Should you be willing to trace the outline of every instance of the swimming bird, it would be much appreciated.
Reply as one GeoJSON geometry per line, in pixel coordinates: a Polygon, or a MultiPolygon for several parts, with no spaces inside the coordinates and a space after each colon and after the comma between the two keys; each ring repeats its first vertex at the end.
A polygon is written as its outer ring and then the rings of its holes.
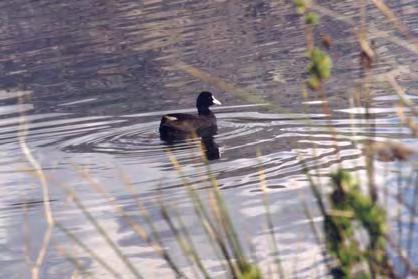
{"type": "Polygon", "coordinates": [[[206,137],[213,136],[217,131],[217,127],[216,118],[213,112],[208,108],[214,104],[221,105],[221,102],[216,99],[211,92],[203,91],[198,95],[196,104],[198,115],[187,114],[183,113],[176,113],[164,115],[161,120],[159,130],[161,140],[170,143],[183,140],[193,136],[206,137]]]}

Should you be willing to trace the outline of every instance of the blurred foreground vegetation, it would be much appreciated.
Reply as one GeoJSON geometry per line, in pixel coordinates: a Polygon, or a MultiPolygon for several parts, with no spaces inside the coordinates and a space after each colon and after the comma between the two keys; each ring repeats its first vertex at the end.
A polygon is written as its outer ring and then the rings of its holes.
{"type": "MultiPolygon", "coordinates": [[[[336,278],[397,278],[418,277],[417,260],[412,258],[413,240],[417,230],[415,226],[418,207],[418,191],[413,178],[408,180],[414,189],[412,202],[406,203],[400,192],[395,198],[398,208],[404,208],[398,218],[409,220],[408,232],[395,230],[383,204],[385,181],[382,186],[375,179],[379,174],[375,168],[375,161],[377,157],[389,161],[409,161],[415,152],[401,143],[375,141],[370,137],[360,142],[353,139],[353,143],[363,150],[366,177],[361,177],[340,167],[330,172],[326,181],[314,179],[316,170],[306,166],[302,154],[300,160],[310,184],[310,188],[322,218],[321,227],[314,221],[309,207],[301,200],[312,229],[322,250],[329,276],[336,278]]],[[[270,252],[274,265],[269,274],[263,274],[261,267],[246,254],[240,233],[234,226],[227,204],[223,197],[217,180],[212,174],[209,162],[202,156],[207,172],[209,202],[205,201],[183,172],[182,167],[168,147],[167,156],[181,178],[195,213],[210,245],[224,269],[224,277],[244,279],[273,278],[288,278],[293,276],[283,265],[281,251],[274,232],[274,214],[269,207],[264,170],[260,162],[259,176],[269,236],[270,252]]],[[[177,265],[177,260],[165,249],[161,234],[144,206],[138,200],[138,212],[146,222],[140,225],[124,211],[122,206],[84,171],[80,169],[80,176],[107,200],[135,234],[146,242],[166,263],[176,278],[212,278],[210,269],[206,266],[199,253],[199,248],[193,240],[178,211],[161,199],[157,201],[163,218],[176,240],[184,258],[193,268],[193,274],[188,274],[177,265]]],[[[338,130],[332,125],[332,113],[327,101],[326,82],[332,75],[333,62],[328,52],[332,49],[332,38],[325,34],[317,34],[316,27],[320,22],[317,5],[307,0],[294,0],[295,10],[300,16],[306,36],[307,78],[301,86],[302,95],[316,94],[322,99],[322,109],[329,121],[328,129],[334,140],[335,156],[339,159],[339,149],[337,143],[338,130]]],[[[24,131],[20,137],[22,150],[40,178],[44,194],[45,217],[48,225],[43,244],[35,261],[31,263],[33,279],[38,277],[53,228],[60,230],[114,278],[125,278],[108,262],[94,251],[94,247],[89,247],[62,224],[55,220],[49,202],[47,179],[25,142],[24,131]]],[[[366,1],[359,1],[359,13],[363,19],[355,27],[358,39],[358,58],[361,69],[361,84],[358,88],[360,105],[365,108],[365,120],[374,122],[368,110],[372,105],[372,94],[373,66],[376,59],[372,41],[368,38],[366,18],[366,1]]],[[[67,189],[69,197],[119,257],[131,273],[128,277],[143,278],[140,266],[135,266],[125,254],[122,248],[113,242],[109,235],[95,219],[73,191],[67,189]]],[[[393,77],[388,75],[385,81],[399,98],[398,113],[402,123],[417,137],[418,127],[415,121],[417,115],[415,104],[406,97],[402,89],[393,77]]],[[[258,102],[257,98],[249,93],[190,65],[179,63],[177,68],[222,89],[234,92],[247,100],[258,102]]],[[[415,46],[415,53],[418,53],[416,40],[396,15],[383,1],[374,0],[370,3],[385,16],[388,23],[400,33],[400,39],[406,44],[415,46]]],[[[81,277],[95,277],[75,257],[62,252],[75,267],[77,275],[81,277]]],[[[134,189],[127,180],[122,182],[129,188],[134,189]]],[[[275,109],[274,104],[270,104],[271,108],[275,109]]],[[[25,124],[23,115],[22,128],[25,124]]]]}

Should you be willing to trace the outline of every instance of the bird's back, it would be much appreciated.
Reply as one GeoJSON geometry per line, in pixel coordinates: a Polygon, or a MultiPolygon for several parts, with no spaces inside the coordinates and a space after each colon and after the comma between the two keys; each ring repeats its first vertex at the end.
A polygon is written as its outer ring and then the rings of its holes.
{"type": "Polygon", "coordinates": [[[199,134],[212,134],[216,133],[217,128],[216,123],[216,119],[213,114],[209,115],[195,115],[179,113],[169,114],[163,116],[161,120],[159,130],[161,139],[168,142],[178,140],[182,140],[188,137],[195,135],[202,136],[199,134]]]}

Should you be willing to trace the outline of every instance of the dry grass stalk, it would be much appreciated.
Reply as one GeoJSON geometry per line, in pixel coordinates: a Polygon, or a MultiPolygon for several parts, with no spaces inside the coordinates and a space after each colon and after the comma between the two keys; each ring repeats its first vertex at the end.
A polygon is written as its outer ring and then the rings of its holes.
{"type": "Polygon", "coordinates": [[[59,222],[56,222],[55,226],[61,231],[76,244],[81,248],[91,257],[96,261],[107,271],[116,279],[121,278],[121,274],[120,274],[116,271],[103,259],[96,253],[86,245],[76,236],[59,222]]]}
{"type": "MultiPolygon", "coordinates": [[[[82,170],[81,176],[89,183],[94,190],[101,194],[104,199],[113,206],[115,210],[120,216],[131,228],[138,236],[149,244],[156,252],[159,255],[163,258],[178,277],[185,277],[184,273],[178,268],[174,261],[171,257],[165,250],[162,245],[161,238],[157,237],[159,241],[155,241],[149,237],[145,229],[136,222],[128,215],[120,204],[116,200],[116,199],[106,192],[100,184],[92,178],[86,170],[82,170]]],[[[154,236],[159,234],[154,227],[153,230],[154,236]]]]}
{"type": "MultiPolygon", "coordinates": [[[[370,35],[371,33],[372,39],[383,38],[388,41],[412,52],[418,55],[418,44],[414,42],[409,42],[396,36],[385,31],[379,30],[373,27],[367,26],[367,30],[370,35]]],[[[346,16],[338,13],[322,6],[316,3],[316,4],[312,6],[312,10],[316,11],[321,14],[325,15],[350,25],[354,27],[354,33],[356,31],[357,22],[350,17],[351,16],[346,16]]]]}
{"type": "Polygon", "coordinates": [[[415,116],[418,116],[418,111],[414,102],[406,95],[404,87],[403,89],[396,80],[393,74],[387,74],[386,79],[391,86],[392,88],[398,96],[401,104],[407,106],[410,110],[415,116]]]}
{"type": "Polygon", "coordinates": [[[24,223],[23,227],[24,245],[24,255],[25,261],[29,267],[32,267],[33,263],[31,259],[31,253],[32,249],[31,242],[30,233],[29,216],[27,203],[25,201],[23,211],[24,209],[24,223]]]}
{"type": "Polygon", "coordinates": [[[404,125],[410,129],[411,133],[414,137],[418,137],[418,125],[412,117],[406,115],[404,111],[404,107],[402,106],[398,106],[396,109],[397,114],[403,125],[404,125]]]}
{"type": "Polygon", "coordinates": [[[209,163],[204,153],[204,148],[202,144],[198,144],[199,147],[202,161],[203,161],[206,167],[206,174],[211,186],[212,203],[211,203],[214,214],[218,221],[222,230],[224,235],[227,239],[226,243],[230,245],[229,246],[236,260],[237,270],[238,277],[242,276],[242,272],[246,269],[248,262],[241,246],[240,241],[233,224],[231,219],[227,208],[221,195],[220,186],[212,171],[209,163]]]}
{"type": "Polygon", "coordinates": [[[56,250],[57,250],[60,255],[68,260],[75,268],[75,270],[72,275],[71,278],[93,278],[92,274],[86,270],[80,261],[69,253],[67,251],[65,248],[59,245],[55,245],[56,250]]]}
{"type": "Polygon", "coordinates": [[[411,37],[412,34],[408,28],[396,15],[382,0],[371,0],[371,1],[381,13],[383,13],[392,24],[402,33],[407,37],[411,37]]]}
{"type": "MultiPolygon", "coordinates": [[[[319,230],[316,225],[312,215],[311,213],[311,209],[310,209],[308,204],[307,203],[304,195],[303,192],[299,192],[299,199],[301,200],[303,207],[303,211],[309,222],[312,232],[314,233],[315,239],[319,247],[321,247],[324,243],[324,241],[319,230]]],[[[325,250],[321,250],[323,251],[324,259],[326,256],[326,252],[325,250]]]]}
{"type": "Polygon", "coordinates": [[[209,272],[207,271],[202,262],[195,246],[189,232],[188,231],[183,221],[180,213],[176,208],[172,208],[171,212],[173,212],[174,213],[179,224],[179,229],[183,244],[187,251],[191,256],[193,261],[206,279],[210,278],[209,272]]]}
{"type": "Polygon", "coordinates": [[[94,227],[99,234],[106,242],[118,256],[122,261],[128,268],[135,278],[143,278],[139,272],[135,267],[130,261],[128,257],[127,257],[110,237],[107,233],[105,229],[101,226],[88,210],[77,196],[76,193],[68,188],[66,188],[68,195],[74,203],[87,219],[94,227]]]}
{"type": "MultiPolygon", "coordinates": [[[[412,252],[413,247],[414,235],[416,228],[416,222],[415,220],[417,216],[418,210],[418,187],[416,186],[418,181],[418,176],[416,171],[414,169],[415,179],[408,185],[415,185],[414,189],[412,205],[413,205],[412,211],[410,213],[409,220],[408,233],[406,245],[407,257],[409,258],[413,257],[413,250],[412,252]]],[[[405,272],[403,275],[404,278],[407,278],[409,274],[411,265],[407,265],[407,269],[406,267],[405,272]]],[[[413,176],[411,174],[411,181],[413,176]]]]}
{"type": "MultiPolygon", "coordinates": [[[[178,229],[169,213],[174,211],[174,207],[166,206],[161,199],[159,202],[160,211],[163,218],[166,222],[174,236],[189,265],[193,267],[193,270],[195,278],[198,278],[198,273],[195,268],[196,259],[193,255],[197,254],[193,247],[189,244],[192,244],[186,239],[185,234],[188,234],[183,227],[178,229]]],[[[209,276],[203,267],[204,273],[204,277],[209,279],[209,276]]],[[[181,277],[185,277],[184,275],[181,277]]]]}
{"type": "MultiPolygon", "coordinates": [[[[166,149],[166,153],[173,166],[178,173],[180,178],[182,179],[183,185],[185,185],[187,192],[191,200],[196,214],[199,218],[207,236],[212,245],[210,246],[214,248],[215,255],[216,253],[221,261],[224,260],[227,262],[228,269],[230,273],[233,278],[238,278],[239,271],[233,261],[229,251],[226,244],[223,239],[222,235],[211,219],[200,198],[192,184],[185,176],[179,163],[176,158],[173,154],[170,149],[166,149]]],[[[214,210],[213,205],[210,209],[214,210]]]]}
{"type": "Polygon", "coordinates": [[[125,173],[121,172],[122,181],[123,181],[128,190],[135,198],[136,205],[141,216],[145,221],[151,230],[151,237],[146,237],[145,241],[153,247],[156,251],[167,263],[170,267],[175,273],[178,277],[184,276],[180,269],[175,263],[174,259],[166,252],[163,246],[164,245],[157,228],[155,226],[151,219],[149,213],[145,207],[140,201],[138,197],[138,193],[135,190],[132,182],[125,173]]]}
{"type": "Polygon", "coordinates": [[[364,149],[368,149],[368,151],[371,155],[376,156],[378,160],[386,162],[398,160],[399,161],[406,161],[410,159],[413,155],[417,153],[415,150],[409,147],[404,144],[391,141],[385,142],[373,142],[364,148],[363,152],[367,152],[364,149]]]}
{"type": "Polygon", "coordinates": [[[408,257],[408,253],[404,250],[398,245],[394,243],[394,242],[390,237],[386,237],[386,239],[389,244],[397,253],[397,255],[403,264],[407,267],[408,271],[408,273],[412,275],[413,277],[410,278],[416,278],[418,275],[418,267],[414,265],[408,257]]]}
{"type": "MultiPolygon", "coordinates": [[[[38,279],[40,269],[44,261],[48,248],[51,238],[55,221],[52,212],[50,201],[49,188],[46,177],[44,173],[40,163],[36,160],[26,142],[28,133],[28,123],[24,113],[23,109],[20,110],[19,125],[18,138],[21,150],[23,154],[31,166],[34,170],[37,177],[39,179],[42,191],[42,201],[44,208],[44,215],[47,223],[47,227],[43,237],[42,244],[39,251],[36,259],[34,262],[30,261],[32,264],[31,269],[31,273],[32,279],[38,279]]],[[[24,102],[24,96],[19,96],[19,106],[24,102]]]]}
{"type": "Polygon", "coordinates": [[[274,231],[274,226],[272,218],[272,214],[270,209],[267,190],[267,181],[265,172],[262,164],[261,157],[261,151],[257,148],[257,156],[259,160],[259,169],[258,173],[260,186],[260,190],[262,191],[262,199],[265,210],[268,232],[269,230],[270,241],[273,257],[274,255],[274,260],[276,264],[277,272],[280,278],[285,278],[282,265],[280,258],[280,252],[274,231]]]}
{"type": "Polygon", "coordinates": [[[321,254],[325,264],[328,271],[331,271],[333,267],[332,268],[331,264],[328,259],[329,258],[327,252],[325,245],[325,242],[320,231],[316,225],[311,212],[312,212],[307,202],[303,193],[304,192],[299,192],[299,199],[301,200],[303,207],[303,212],[307,218],[312,231],[314,234],[316,242],[319,248],[320,248],[321,254]]]}
{"type": "MultiPolygon", "coordinates": [[[[361,79],[360,92],[361,96],[364,96],[364,101],[365,113],[364,117],[366,121],[370,126],[370,131],[371,135],[369,135],[366,144],[368,146],[372,143],[375,133],[376,124],[374,120],[374,116],[370,113],[370,108],[372,104],[373,97],[370,88],[372,77],[371,71],[376,55],[368,38],[366,23],[367,13],[366,1],[362,0],[360,4],[360,8],[361,22],[358,34],[358,41],[360,48],[360,65],[362,70],[361,75],[361,79]]],[[[373,201],[377,201],[378,197],[375,179],[375,169],[373,155],[368,148],[364,153],[368,182],[369,194],[373,201]]]]}

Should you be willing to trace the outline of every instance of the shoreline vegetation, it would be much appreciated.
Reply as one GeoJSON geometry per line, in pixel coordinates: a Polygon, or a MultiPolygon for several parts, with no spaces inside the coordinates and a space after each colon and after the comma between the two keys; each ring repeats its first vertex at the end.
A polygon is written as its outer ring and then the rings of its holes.
{"type": "MultiPolygon", "coordinates": [[[[312,210],[306,201],[308,193],[298,197],[321,252],[320,258],[327,271],[323,276],[338,278],[405,278],[418,276],[418,262],[413,249],[416,245],[416,221],[418,214],[418,190],[415,170],[406,178],[399,172],[397,194],[391,197],[385,186],[384,180],[375,178],[385,176],[376,169],[375,160],[396,161],[407,164],[416,151],[400,142],[379,142],[374,139],[373,128],[366,139],[360,139],[354,135],[350,140],[363,154],[365,178],[343,168],[338,143],[338,130],[334,125],[332,111],[327,100],[326,82],[332,75],[333,62],[329,54],[334,45],[331,37],[316,30],[322,14],[347,23],[345,17],[307,0],[294,0],[295,8],[301,19],[306,40],[307,66],[307,80],[300,86],[303,98],[308,99],[309,94],[317,94],[322,103],[322,111],[327,118],[327,127],[332,138],[337,168],[329,172],[326,180],[315,166],[307,166],[303,154],[299,154],[299,162],[309,183],[312,196],[317,208],[312,210]],[[396,201],[395,214],[387,211],[387,199],[396,201]],[[407,200],[402,191],[407,187],[414,190],[407,200]],[[321,223],[314,220],[313,211],[321,213],[321,223]]],[[[263,267],[248,254],[249,249],[234,224],[233,215],[228,208],[228,201],[223,198],[220,186],[211,169],[211,164],[205,159],[203,147],[199,143],[191,142],[193,152],[198,152],[206,174],[204,199],[201,190],[201,185],[195,185],[185,174],[181,165],[169,147],[165,148],[167,157],[181,180],[203,235],[224,272],[222,278],[250,279],[271,278],[293,278],[292,272],[284,266],[282,251],[275,232],[275,214],[270,205],[266,177],[261,159],[259,163],[259,183],[264,211],[269,247],[269,267],[263,267]]],[[[48,249],[55,249],[74,266],[73,278],[95,278],[94,274],[62,244],[52,243],[52,232],[57,230],[66,235],[71,243],[81,249],[90,259],[98,264],[110,278],[145,278],[141,272],[142,266],[135,265],[122,247],[118,245],[79,198],[74,190],[66,185],[57,185],[64,189],[71,201],[123,263],[130,274],[122,274],[110,263],[55,217],[50,203],[49,184],[48,179],[26,142],[28,130],[24,112],[22,110],[19,137],[20,147],[41,186],[46,228],[42,242],[33,259],[30,255],[30,238],[25,241],[26,258],[33,279],[41,278],[40,271],[44,263],[48,249]]],[[[213,278],[210,268],[206,265],[178,207],[164,200],[163,189],[156,201],[161,217],[176,242],[183,259],[191,267],[186,273],[178,263],[179,259],[167,250],[164,243],[164,237],[127,176],[121,171],[121,183],[135,200],[137,211],[143,222],[137,222],[111,194],[107,192],[85,169],[75,166],[76,172],[94,191],[102,196],[135,235],[149,246],[155,254],[163,260],[175,278],[213,278]]],[[[370,31],[366,21],[368,1],[358,1],[360,21],[352,27],[358,38],[358,58],[361,69],[361,83],[351,98],[352,106],[364,108],[364,121],[375,127],[373,116],[369,111],[373,101],[372,82],[385,82],[399,99],[396,111],[401,122],[415,138],[418,134],[416,105],[406,96],[405,91],[397,82],[393,74],[375,76],[372,71],[376,57],[373,40],[369,36],[370,31]]],[[[251,103],[267,103],[263,99],[231,83],[186,63],[178,62],[175,68],[222,90],[229,92],[251,103]]],[[[371,4],[379,11],[400,35],[387,35],[389,40],[417,54],[418,50],[417,40],[391,9],[382,0],[370,0],[371,4]]],[[[284,111],[273,104],[268,104],[271,111],[284,111]]],[[[261,157],[261,150],[253,150],[257,157],[261,157]]],[[[309,106],[305,104],[305,113],[309,114],[309,106]]],[[[29,96],[21,96],[22,103],[29,96]]]]}

